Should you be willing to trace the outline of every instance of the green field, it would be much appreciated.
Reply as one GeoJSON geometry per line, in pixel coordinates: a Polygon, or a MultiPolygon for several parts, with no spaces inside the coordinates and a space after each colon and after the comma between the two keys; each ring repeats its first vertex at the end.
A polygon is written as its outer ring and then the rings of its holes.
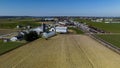
{"type": "Polygon", "coordinates": [[[87,25],[92,26],[101,30],[105,30],[104,31],[109,33],[109,32],[114,34],[111,35],[112,34],[102,35],[98,35],[98,37],[116,46],[120,48],[120,35],[115,34],[113,33],[120,33],[120,23],[101,23],[103,22],[99,23],[93,22],[89,20],[79,19],[75,19],[75,21],[82,22],[82,23],[86,23],[87,25]]]}
{"type": "Polygon", "coordinates": [[[120,48],[120,35],[98,35],[100,38],[116,46],[120,48]]]}
{"type": "Polygon", "coordinates": [[[118,33],[120,33],[120,24],[118,23],[87,23],[88,25],[93,26],[99,29],[104,30],[107,32],[118,33]]]}
{"type": "Polygon", "coordinates": [[[92,21],[91,20],[81,19],[77,18],[73,20],[79,22],[84,23],[92,23],[92,21]]]}
{"type": "Polygon", "coordinates": [[[86,23],[88,24],[86,25],[92,26],[105,31],[107,32],[116,33],[120,33],[120,23],[105,23],[101,22],[103,23],[98,23],[90,21],[90,20],[79,19],[75,19],[75,21],[86,23]]]}
{"type": "Polygon", "coordinates": [[[20,17],[16,18],[11,18],[13,19],[6,18],[2,19],[4,18],[0,18],[0,23],[11,23],[21,21],[37,21],[35,19],[31,18],[26,18],[28,17],[24,18],[18,18],[20,17]]]}
{"type": "Polygon", "coordinates": [[[31,21],[17,21],[19,22],[7,23],[0,23],[0,28],[3,29],[9,29],[16,28],[17,24],[18,25],[26,26],[29,25],[33,27],[35,27],[41,25],[41,24],[31,21]]]}
{"type": "Polygon", "coordinates": [[[18,47],[19,47],[25,43],[19,42],[10,42],[4,43],[4,42],[0,40],[0,55],[10,51],[18,47]]]}

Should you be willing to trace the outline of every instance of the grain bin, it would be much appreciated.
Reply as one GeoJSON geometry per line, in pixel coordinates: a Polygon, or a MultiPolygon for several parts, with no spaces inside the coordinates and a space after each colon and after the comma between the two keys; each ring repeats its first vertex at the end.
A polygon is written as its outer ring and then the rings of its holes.
{"type": "Polygon", "coordinates": [[[43,38],[45,38],[46,39],[51,37],[55,35],[56,33],[57,32],[53,31],[48,33],[44,32],[43,34],[43,38]]]}

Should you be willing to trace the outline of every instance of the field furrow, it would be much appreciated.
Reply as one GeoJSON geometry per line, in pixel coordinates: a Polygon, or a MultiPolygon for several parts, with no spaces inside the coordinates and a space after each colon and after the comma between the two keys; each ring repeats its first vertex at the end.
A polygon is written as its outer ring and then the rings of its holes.
{"type": "Polygon", "coordinates": [[[0,56],[0,68],[120,68],[120,55],[107,48],[89,37],[85,35],[59,35],[54,37],[49,39],[50,40],[39,39],[26,45],[8,53],[4,55],[0,56]]]}

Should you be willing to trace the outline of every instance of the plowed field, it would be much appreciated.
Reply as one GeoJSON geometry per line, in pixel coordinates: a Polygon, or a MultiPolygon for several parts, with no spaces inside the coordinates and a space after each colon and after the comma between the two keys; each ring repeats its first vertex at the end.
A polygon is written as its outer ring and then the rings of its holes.
{"type": "Polygon", "coordinates": [[[120,55],[105,47],[99,43],[89,37],[85,35],[59,35],[54,37],[49,39],[50,40],[39,39],[22,47],[19,48],[4,55],[0,56],[0,68],[120,68],[120,55]]]}

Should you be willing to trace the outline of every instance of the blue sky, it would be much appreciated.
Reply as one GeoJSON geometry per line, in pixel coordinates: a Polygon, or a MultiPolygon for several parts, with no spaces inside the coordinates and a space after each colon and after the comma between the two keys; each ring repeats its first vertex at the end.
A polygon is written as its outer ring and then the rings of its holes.
{"type": "Polygon", "coordinates": [[[12,15],[17,16],[120,16],[120,0],[0,0],[0,16],[6,15],[7,16],[14,16],[12,15]]]}

